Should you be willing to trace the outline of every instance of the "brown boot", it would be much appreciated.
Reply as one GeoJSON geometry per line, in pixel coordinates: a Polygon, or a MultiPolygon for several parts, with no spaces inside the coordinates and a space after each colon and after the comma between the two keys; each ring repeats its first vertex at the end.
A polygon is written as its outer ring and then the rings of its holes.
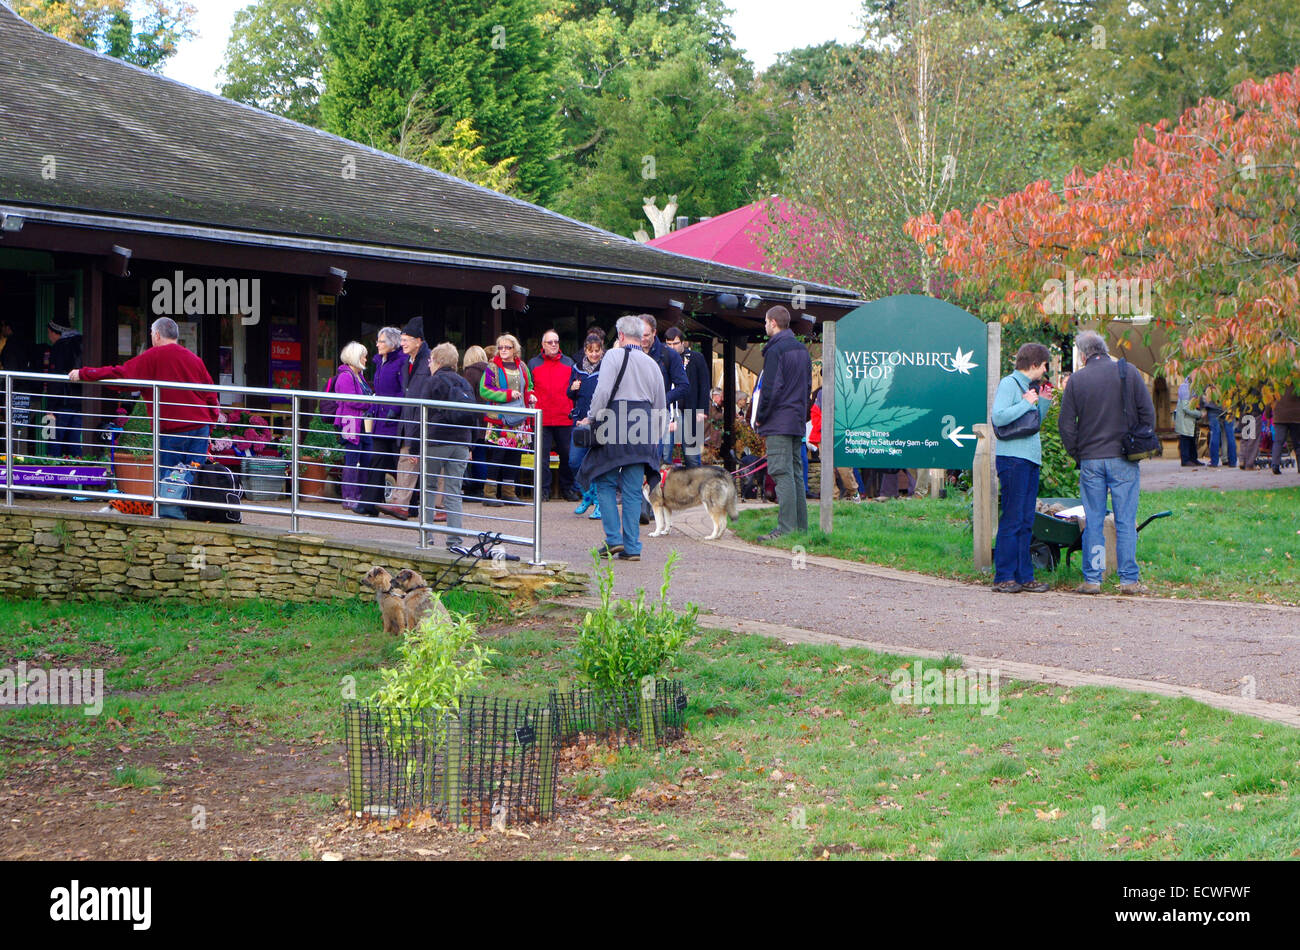
{"type": "Polygon", "coordinates": [[[501,483],[499,490],[499,496],[503,502],[514,504],[518,502],[516,491],[516,487],[514,483],[501,483]]]}
{"type": "Polygon", "coordinates": [[[494,483],[485,483],[483,489],[482,503],[487,507],[499,507],[503,505],[502,501],[498,500],[497,495],[498,486],[494,483]]]}

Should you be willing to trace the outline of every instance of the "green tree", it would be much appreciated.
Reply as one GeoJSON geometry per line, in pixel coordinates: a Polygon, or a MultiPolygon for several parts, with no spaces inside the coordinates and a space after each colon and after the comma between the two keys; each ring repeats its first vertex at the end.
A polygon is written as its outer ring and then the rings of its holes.
{"type": "Polygon", "coordinates": [[[327,53],[320,113],[325,129],[388,151],[399,151],[405,131],[420,123],[469,120],[483,133],[484,159],[492,165],[514,157],[520,195],[544,204],[562,184],[563,171],[553,159],[561,142],[555,104],[552,54],[543,41],[538,22],[539,0],[325,0],[321,9],[321,31],[327,53]]]}
{"type": "Polygon", "coordinates": [[[319,9],[317,0],[260,0],[236,13],[223,67],[225,78],[221,95],[312,126],[320,126],[320,100],[325,54],[319,28],[319,9]]]}
{"type": "Polygon", "coordinates": [[[449,129],[442,128],[439,135],[421,149],[415,159],[433,168],[504,194],[511,194],[515,186],[513,170],[516,159],[512,157],[491,164],[484,157],[485,146],[478,144],[480,136],[469,119],[461,119],[449,129]]]}
{"type": "Polygon", "coordinates": [[[584,19],[561,19],[552,14],[543,21],[559,53],[559,102],[565,122],[562,156],[569,166],[570,185],[556,200],[560,211],[626,235],[649,226],[641,210],[644,197],[655,196],[662,206],[670,195],[677,195],[680,212],[692,216],[715,215],[754,199],[757,181],[776,170],[775,155],[765,148],[772,121],[753,90],[753,70],[733,48],[721,55],[712,46],[717,32],[710,26],[713,4],[700,4],[698,16],[681,16],[675,21],[660,12],[635,12],[627,21],[614,10],[602,10],[584,19]]]}
{"type": "Polygon", "coordinates": [[[796,274],[853,288],[871,297],[907,292],[947,294],[947,284],[926,254],[904,233],[904,225],[923,208],[944,209],[973,202],[1035,177],[1055,158],[1050,144],[1038,129],[1048,105],[1041,93],[1041,79],[1051,61],[1051,48],[1030,42],[1022,22],[975,4],[914,1],[869,19],[867,41],[850,70],[840,72],[824,102],[806,110],[796,122],[794,147],[783,164],[783,193],[806,218],[786,225],[774,219],[767,251],[771,262],[794,258],[796,274]]]}
{"type": "Polygon", "coordinates": [[[1135,127],[1177,116],[1207,96],[1228,99],[1236,85],[1247,78],[1261,79],[1300,64],[1300,17],[1282,14],[1273,0],[999,0],[1000,9],[1023,14],[1035,35],[1058,39],[1066,56],[1047,79],[1059,106],[1046,119],[1047,127],[1078,164],[1091,171],[1130,150],[1135,127]]]}
{"type": "Polygon", "coordinates": [[[182,0],[17,0],[13,5],[16,13],[41,29],[67,40],[149,69],[157,69],[174,54],[180,41],[194,37],[193,21],[197,13],[194,5],[182,0]]]}

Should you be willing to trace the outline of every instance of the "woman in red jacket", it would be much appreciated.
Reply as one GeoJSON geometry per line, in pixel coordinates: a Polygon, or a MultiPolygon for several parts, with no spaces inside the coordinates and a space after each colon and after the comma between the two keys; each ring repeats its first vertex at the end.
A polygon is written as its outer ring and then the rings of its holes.
{"type": "Polygon", "coordinates": [[[558,332],[549,328],[542,337],[542,353],[528,363],[542,415],[542,426],[540,444],[543,463],[542,474],[542,501],[550,500],[552,490],[549,460],[553,446],[559,457],[559,490],[554,493],[570,501],[578,501],[581,497],[574,487],[575,477],[570,465],[573,399],[568,395],[574,364],[572,360],[561,352],[558,332]]]}

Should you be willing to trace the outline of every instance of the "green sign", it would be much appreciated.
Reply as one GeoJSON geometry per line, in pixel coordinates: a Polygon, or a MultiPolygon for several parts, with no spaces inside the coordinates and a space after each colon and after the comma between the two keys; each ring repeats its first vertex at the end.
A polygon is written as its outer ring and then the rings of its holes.
{"type": "Polygon", "coordinates": [[[987,421],[987,326],[982,320],[951,304],[925,296],[899,295],[865,304],[837,321],[835,339],[834,465],[850,467],[971,469],[977,437],[972,426],[987,421]]]}

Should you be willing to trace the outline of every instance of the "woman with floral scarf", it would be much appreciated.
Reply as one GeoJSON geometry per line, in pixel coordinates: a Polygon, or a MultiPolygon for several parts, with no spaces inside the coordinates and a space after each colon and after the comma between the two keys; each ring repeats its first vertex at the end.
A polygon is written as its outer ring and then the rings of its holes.
{"type": "MultiPolygon", "coordinates": [[[[485,441],[488,447],[487,481],[484,486],[484,505],[500,506],[517,500],[516,485],[522,485],[527,473],[522,467],[522,455],[531,447],[532,433],[529,417],[494,409],[486,414],[485,441]],[[493,498],[493,489],[499,485],[499,496],[493,498]]],[[[521,353],[519,341],[513,335],[504,334],[496,340],[496,354],[487,365],[480,382],[479,393],[483,400],[493,406],[531,408],[537,404],[530,373],[521,353]]]]}

